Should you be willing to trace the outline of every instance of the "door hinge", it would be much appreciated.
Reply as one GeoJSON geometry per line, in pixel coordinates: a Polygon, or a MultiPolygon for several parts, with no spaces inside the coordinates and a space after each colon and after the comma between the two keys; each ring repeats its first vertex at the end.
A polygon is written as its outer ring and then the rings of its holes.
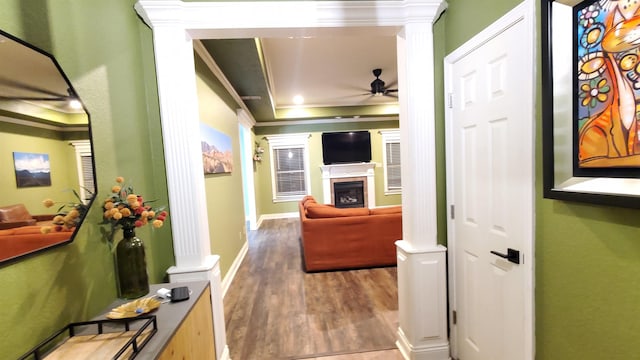
{"type": "Polygon", "coordinates": [[[454,309],[452,312],[452,322],[455,326],[457,323],[457,313],[454,309]]]}
{"type": "Polygon", "coordinates": [[[453,93],[448,93],[448,108],[453,108],[453,93]]]}
{"type": "Polygon", "coordinates": [[[451,205],[450,208],[450,216],[452,220],[455,219],[455,205],[451,205]]]}

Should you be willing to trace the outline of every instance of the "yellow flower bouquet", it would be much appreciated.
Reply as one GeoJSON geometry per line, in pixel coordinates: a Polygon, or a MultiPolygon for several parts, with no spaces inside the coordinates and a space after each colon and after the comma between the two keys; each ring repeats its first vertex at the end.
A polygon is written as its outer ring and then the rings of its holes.
{"type": "Polygon", "coordinates": [[[52,199],[45,199],[42,203],[46,208],[50,208],[57,204],[61,204],[52,220],[53,226],[41,226],[41,233],[48,233],[52,231],[69,231],[77,226],[89,210],[89,205],[82,202],[78,193],[74,190],[71,190],[79,202],[57,202],[52,199]]]}
{"type": "Polygon", "coordinates": [[[151,223],[154,228],[159,228],[163,226],[164,222],[169,213],[163,209],[165,207],[153,208],[149,205],[156,200],[145,201],[141,195],[135,193],[132,186],[124,185],[124,177],[117,177],[116,180],[117,185],[114,185],[111,190],[111,195],[105,199],[103,204],[104,218],[105,222],[110,223],[113,230],[120,227],[124,229],[131,229],[144,226],[151,223]]]}

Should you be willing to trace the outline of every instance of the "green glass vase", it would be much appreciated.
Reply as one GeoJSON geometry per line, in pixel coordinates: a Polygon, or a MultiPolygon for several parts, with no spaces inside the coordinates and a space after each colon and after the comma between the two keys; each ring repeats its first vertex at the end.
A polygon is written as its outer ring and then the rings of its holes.
{"type": "Polygon", "coordinates": [[[117,244],[116,251],[116,262],[119,297],[125,299],[133,299],[141,297],[149,293],[149,285],[146,262],[144,243],[135,234],[134,228],[123,228],[123,239],[117,244]]]}

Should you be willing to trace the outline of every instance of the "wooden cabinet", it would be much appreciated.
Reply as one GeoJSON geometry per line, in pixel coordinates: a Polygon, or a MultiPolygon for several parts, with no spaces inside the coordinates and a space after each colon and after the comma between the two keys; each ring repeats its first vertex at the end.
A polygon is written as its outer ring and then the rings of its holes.
{"type": "Polygon", "coordinates": [[[160,355],[158,359],[162,360],[185,359],[215,359],[215,353],[212,314],[211,296],[209,285],[207,287],[177,330],[160,355]]]}
{"type": "MultiPolygon", "coordinates": [[[[44,357],[53,360],[58,359],[71,360],[92,358],[101,359],[112,358],[121,348],[125,352],[119,359],[126,359],[133,355],[134,347],[129,342],[137,331],[141,331],[138,344],[143,343],[143,339],[149,340],[136,355],[135,359],[150,359],[171,360],[175,359],[214,360],[216,356],[214,342],[211,290],[208,280],[196,282],[172,283],[151,285],[149,296],[154,296],[160,288],[171,289],[175,287],[187,286],[190,291],[189,300],[163,303],[154,313],[157,327],[156,333],[149,337],[151,327],[145,328],[144,323],[153,324],[151,319],[135,319],[128,322],[126,328],[123,321],[111,321],[103,322],[108,311],[127,302],[126,300],[118,300],[111,304],[104,314],[94,319],[91,325],[82,324],[81,326],[95,328],[94,330],[86,329],[67,333],[71,335],[44,357]],[[96,321],[102,323],[102,327],[97,327],[96,321]]],[[[55,335],[42,344],[50,345],[49,341],[59,338],[55,335]]]]}

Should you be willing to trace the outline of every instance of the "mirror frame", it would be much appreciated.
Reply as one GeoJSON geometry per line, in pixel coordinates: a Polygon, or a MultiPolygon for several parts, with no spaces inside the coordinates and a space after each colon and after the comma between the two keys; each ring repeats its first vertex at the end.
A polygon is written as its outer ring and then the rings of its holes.
{"type": "MultiPolygon", "coordinates": [[[[574,92],[572,83],[568,84],[558,80],[554,81],[554,70],[558,74],[558,69],[565,70],[574,67],[570,58],[553,59],[554,41],[565,43],[574,39],[565,40],[566,34],[553,33],[553,4],[558,3],[571,8],[573,15],[573,8],[586,0],[565,0],[561,2],[553,0],[541,0],[541,25],[542,37],[541,41],[542,83],[542,134],[543,176],[543,198],[633,208],[640,208],[640,172],[630,172],[614,174],[609,177],[603,175],[575,176],[573,170],[573,145],[571,151],[567,151],[566,139],[557,141],[555,137],[556,131],[572,128],[573,122],[573,110],[569,110],[570,116],[567,120],[567,111],[554,106],[554,100],[563,96],[569,96],[573,100],[574,92]],[[617,189],[612,191],[606,189],[617,189]]],[[[573,132],[570,132],[571,136],[570,144],[573,144],[573,132]]],[[[573,37],[573,31],[568,35],[573,37]]],[[[568,131],[558,136],[565,135],[568,131]]]]}
{"type": "Polygon", "coordinates": [[[94,191],[93,196],[84,200],[88,210],[81,215],[76,225],[67,240],[61,240],[60,242],[44,246],[15,256],[0,260],[0,268],[40,253],[69,244],[73,242],[91,207],[97,196],[98,190],[95,161],[93,139],[91,124],[91,116],[85,105],[77,94],[71,82],[54,56],[47,52],[5,31],[0,29],[0,36],[16,42],[48,58],[55,67],[67,86],[69,95],[79,101],[84,112],[87,118],[87,129],[89,144],[91,150],[92,164],[91,169],[93,177],[94,191]]]}

